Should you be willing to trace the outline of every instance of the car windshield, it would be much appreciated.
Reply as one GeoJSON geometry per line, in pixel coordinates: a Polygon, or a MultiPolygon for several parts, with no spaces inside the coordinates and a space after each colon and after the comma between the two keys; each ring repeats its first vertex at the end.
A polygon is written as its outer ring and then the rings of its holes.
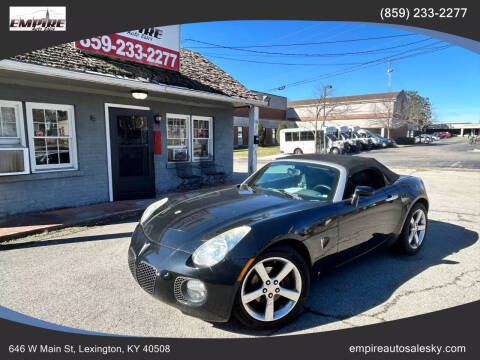
{"type": "Polygon", "coordinates": [[[327,134],[326,136],[332,141],[336,141],[337,139],[337,137],[333,134],[327,134]]]}
{"type": "Polygon", "coordinates": [[[339,177],[339,171],[332,167],[313,163],[284,161],[279,161],[268,164],[260,170],[251,178],[242,184],[241,187],[255,192],[261,191],[272,195],[286,197],[298,200],[313,200],[331,202],[334,197],[339,177]]]}
{"type": "Polygon", "coordinates": [[[345,139],[350,139],[350,135],[347,133],[343,132],[342,135],[345,139]]]}

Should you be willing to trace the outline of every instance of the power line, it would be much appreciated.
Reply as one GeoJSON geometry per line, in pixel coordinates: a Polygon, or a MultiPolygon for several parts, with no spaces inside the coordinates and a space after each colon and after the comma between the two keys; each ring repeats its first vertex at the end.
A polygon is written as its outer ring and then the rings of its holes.
{"type": "Polygon", "coordinates": [[[236,48],[229,46],[218,45],[211,43],[195,40],[190,40],[196,42],[208,44],[212,45],[218,48],[233,50],[238,51],[258,53],[271,55],[294,56],[321,57],[325,57],[346,56],[353,55],[370,54],[382,51],[404,47],[420,43],[431,40],[431,38],[427,38],[418,41],[407,43],[402,44],[390,47],[368,50],[352,52],[338,53],[316,53],[311,54],[307,53],[290,53],[274,52],[255,50],[248,49],[236,48]]]}
{"type": "MultiPolygon", "coordinates": [[[[238,46],[230,46],[227,48],[236,49],[262,48],[277,47],[305,46],[310,45],[320,45],[327,44],[342,43],[363,41],[376,40],[394,38],[400,37],[415,36],[419,36],[419,34],[400,34],[396,35],[385,36],[362,38],[341,40],[329,41],[314,42],[298,43],[282,44],[266,45],[260,45],[238,46]]],[[[189,48],[202,49],[206,49],[217,48],[222,45],[208,43],[193,39],[185,39],[184,42],[188,41],[207,44],[210,44],[210,46],[194,46],[189,48]]]]}
{"type": "MultiPolygon", "coordinates": [[[[299,81],[281,86],[283,88],[290,87],[307,84],[321,79],[358,71],[366,68],[379,65],[389,61],[389,59],[398,61],[399,60],[416,56],[426,53],[434,52],[448,48],[454,45],[444,45],[442,46],[428,49],[422,52],[415,54],[408,55],[401,57],[396,58],[392,57],[388,58],[388,57],[378,59],[366,62],[359,66],[350,68],[342,69],[329,73],[324,74],[314,78],[299,81]]],[[[415,49],[416,52],[420,49],[415,49]]],[[[401,55],[402,53],[397,54],[401,55]]]]}
{"type": "MultiPolygon", "coordinates": [[[[288,86],[290,87],[295,86],[303,85],[309,83],[322,79],[332,77],[362,70],[366,68],[380,65],[386,62],[388,60],[382,60],[384,61],[364,65],[357,68],[347,69],[344,71],[339,70],[338,72],[326,74],[316,79],[306,80],[297,84],[286,85],[280,86],[284,88],[288,86]]],[[[447,45],[436,48],[433,48],[427,51],[422,52],[398,58],[393,59],[397,61],[399,60],[413,57],[428,53],[439,51],[454,46],[452,45],[447,45]]]]}
{"type": "Polygon", "coordinates": [[[293,66],[340,66],[357,65],[362,64],[362,62],[344,63],[292,63],[276,62],[272,62],[256,60],[241,59],[221,56],[213,55],[208,55],[202,54],[205,56],[209,56],[207,57],[229,60],[241,62],[255,63],[264,64],[278,65],[293,66]]]}
{"type": "MultiPolygon", "coordinates": [[[[287,84],[286,84],[270,89],[264,91],[267,92],[280,89],[285,89],[286,87],[290,87],[302,85],[320,80],[325,78],[330,77],[341,75],[352,72],[358,71],[368,67],[375,66],[382,64],[391,60],[395,60],[396,61],[421,55],[427,53],[435,52],[449,48],[453,46],[449,44],[431,48],[430,46],[434,44],[430,44],[425,46],[414,49],[407,50],[403,52],[398,53],[393,56],[381,58],[362,63],[361,65],[339,70],[332,72],[320,75],[313,78],[302,80],[287,84]],[[399,56],[410,52],[417,52],[417,53],[401,56],[399,56]],[[418,51],[423,49],[427,49],[426,50],[419,52],[418,51]]],[[[438,43],[442,43],[440,40],[438,43]]]]}

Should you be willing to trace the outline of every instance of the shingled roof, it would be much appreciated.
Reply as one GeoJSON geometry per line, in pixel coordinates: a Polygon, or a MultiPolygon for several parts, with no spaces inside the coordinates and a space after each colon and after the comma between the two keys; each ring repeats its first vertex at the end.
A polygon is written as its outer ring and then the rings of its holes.
{"type": "Polygon", "coordinates": [[[73,43],[65,44],[34,51],[11,58],[11,60],[63,69],[73,71],[102,74],[120,78],[151,82],[220,94],[252,100],[258,100],[257,96],[217,66],[197,52],[181,48],[180,55],[180,71],[178,72],[133,62],[126,62],[110,58],[85,53],[75,48],[73,43]]]}

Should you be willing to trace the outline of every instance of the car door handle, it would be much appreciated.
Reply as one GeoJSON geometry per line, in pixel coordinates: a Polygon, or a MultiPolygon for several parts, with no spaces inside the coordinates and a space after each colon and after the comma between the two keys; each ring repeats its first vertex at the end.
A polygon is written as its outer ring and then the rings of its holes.
{"type": "Polygon", "coordinates": [[[398,197],[398,194],[390,194],[389,196],[388,194],[385,200],[385,201],[390,202],[395,200],[398,199],[399,195],[398,197]]]}

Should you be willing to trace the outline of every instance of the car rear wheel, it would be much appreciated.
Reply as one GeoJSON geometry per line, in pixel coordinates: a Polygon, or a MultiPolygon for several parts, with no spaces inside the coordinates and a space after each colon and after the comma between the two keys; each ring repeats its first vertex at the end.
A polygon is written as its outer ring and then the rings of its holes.
{"type": "Polygon", "coordinates": [[[332,148],[330,152],[333,154],[339,154],[340,152],[341,151],[337,148],[332,148]]]}
{"type": "Polygon", "coordinates": [[[298,253],[288,246],[270,248],[257,258],[244,277],[236,298],[233,314],[242,324],[250,328],[261,329],[268,329],[282,326],[291,321],[299,314],[308,294],[310,283],[310,276],[308,267],[304,260],[298,253]]]}
{"type": "Polygon", "coordinates": [[[299,155],[303,154],[303,151],[300,149],[298,148],[294,150],[294,154],[299,155]]]}
{"type": "Polygon", "coordinates": [[[425,206],[420,203],[416,203],[413,207],[408,215],[401,233],[396,243],[396,247],[402,252],[409,255],[414,255],[420,250],[424,243],[427,232],[428,224],[427,212],[425,206]]]}

